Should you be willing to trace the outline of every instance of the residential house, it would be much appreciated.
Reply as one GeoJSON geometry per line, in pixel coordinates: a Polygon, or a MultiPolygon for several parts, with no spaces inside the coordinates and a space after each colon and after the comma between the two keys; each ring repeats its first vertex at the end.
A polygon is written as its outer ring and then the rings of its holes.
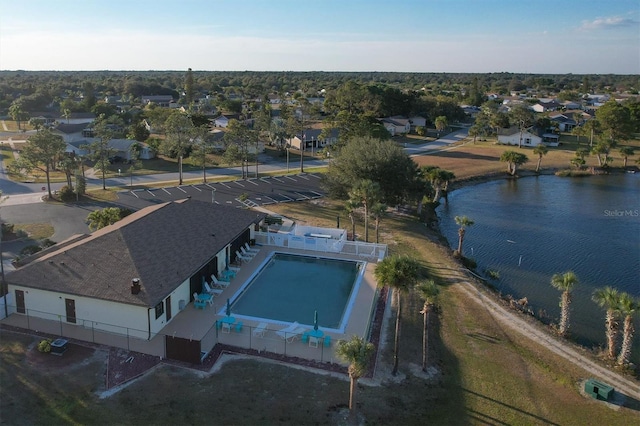
{"type": "Polygon", "coordinates": [[[93,136],[88,123],[73,124],[59,123],[55,128],[51,129],[51,133],[61,136],[66,143],[69,143],[88,138],[93,136]]]}
{"type": "Polygon", "coordinates": [[[507,129],[500,129],[498,132],[498,144],[516,145],[520,145],[527,147],[534,147],[543,143],[548,146],[558,146],[559,142],[559,136],[534,127],[530,127],[522,132],[522,139],[520,139],[520,128],[513,126],[507,129]]]}
{"type": "Polygon", "coordinates": [[[174,100],[172,95],[142,95],[141,98],[141,103],[144,105],[154,104],[160,107],[168,108],[175,104],[176,108],[177,106],[174,100]]]}
{"type": "Polygon", "coordinates": [[[286,140],[288,146],[300,150],[302,145],[304,150],[312,150],[323,149],[323,148],[337,143],[339,133],[338,129],[331,129],[326,137],[322,135],[322,129],[309,128],[304,130],[304,132],[296,134],[294,137],[286,140]]]}
{"type": "Polygon", "coordinates": [[[224,114],[214,119],[214,127],[218,127],[225,128],[228,126],[230,120],[235,119],[235,120],[239,120],[241,115],[237,114],[224,114]]]}
{"type": "Polygon", "coordinates": [[[411,130],[415,130],[418,127],[426,127],[426,118],[421,116],[415,116],[409,117],[410,127],[411,125],[411,130]]]}
{"type": "Polygon", "coordinates": [[[392,136],[409,133],[411,129],[411,124],[408,118],[401,116],[392,116],[378,119],[392,136]]]}
{"type": "MultiPolygon", "coordinates": [[[[115,157],[119,157],[124,161],[131,161],[131,148],[135,143],[139,144],[141,149],[139,159],[146,160],[155,158],[157,154],[150,146],[145,143],[130,139],[111,139],[108,143],[108,149],[112,151],[111,156],[115,157]]],[[[83,138],[67,142],[66,152],[72,152],[76,155],[81,156],[88,156],[91,152],[90,145],[98,139],[95,138],[83,138]]]]}
{"type": "Polygon", "coordinates": [[[570,132],[578,124],[575,120],[570,113],[566,114],[554,113],[556,114],[550,114],[549,118],[551,122],[556,124],[559,131],[564,132],[570,132]]]}
{"type": "MultiPolygon", "coordinates": [[[[57,321],[66,326],[77,327],[80,340],[84,329],[87,341],[93,339],[92,334],[107,333],[148,342],[159,334],[165,341],[169,358],[171,338],[162,334],[163,329],[176,318],[193,298],[193,293],[201,293],[204,280],[209,282],[212,274],[218,274],[236,259],[236,251],[254,237],[254,230],[267,214],[189,199],[150,206],[132,214],[118,222],[87,235],[78,235],[23,260],[16,270],[6,275],[10,300],[10,314],[57,321]]],[[[192,352],[198,362],[202,343],[197,342],[197,347],[192,352]]]]}
{"type": "Polygon", "coordinates": [[[66,117],[62,115],[56,115],[55,118],[58,123],[63,124],[87,124],[91,123],[95,121],[96,117],[94,113],[86,112],[72,112],[66,117]]]}
{"type": "Polygon", "coordinates": [[[562,106],[561,104],[554,100],[542,101],[541,99],[541,101],[532,106],[532,108],[535,112],[542,113],[559,110],[562,106]]]}

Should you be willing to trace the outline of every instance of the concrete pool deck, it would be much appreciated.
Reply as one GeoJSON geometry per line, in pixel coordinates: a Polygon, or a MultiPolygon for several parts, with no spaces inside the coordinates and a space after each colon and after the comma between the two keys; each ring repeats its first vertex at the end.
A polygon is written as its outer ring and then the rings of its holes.
{"type": "MultiPolygon", "coordinates": [[[[2,321],[3,324],[69,338],[125,349],[155,356],[162,358],[166,357],[165,336],[200,341],[203,355],[211,351],[217,343],[235,347],[254,350],[259,353],[265,351],[290,357],[295,357],[323,362],[337,362],[334,352],[336,342],[341,339],[348,339],[353,335],[368,337],[378,293],[373,272],[377,263],[367,260],[364,273],[353,302],[343,333],[337,333],[332,330],[325,330],[325,335],[330,336],[331,341],[329,346],[325,346],[323,341],[314,347],[302,341],[301,334],[291,341],[284,339],[275,333],[285,327],[281,321],[237,319],[243,323],[240,332],[233,326],[228,334],[216,328],[216,321],[222,319],[227,298],[233,297],[237,292],[253,275],[271,253],[276,252],[359,261],[366,261],[361,257],[336,253],[327,253],[273,246],[255,246],[261,250],[250,261],[242,264],[240,270],[227,288],[214,298],[213,307],[207,304],[204,309],[196,309],[193,303],[189,303],[173,317],[172,321],[150,340],[142,340],[123,334],[110,333],[99,330],[58,321],[22,315],[12,315],[2,321]],[[252,332],[262,322],[266,323],[264,330],[258,334],[252,332]]],[[[313,330],[313,318],[310,314],[309,321],[298,322],[308,330],[313,330]]]]}
{"type": "MultiPolygon", "coordinates": [[[[301,342],[300,336],[291,343],[285,341],[274,332],[284,328],[281,322],[264,319],[253,321],[242,318],[243,328],[239,333],[233,328],[230,333],[223,333],[215,328],[216,321],[225,317],[217,314],[226,306],[227,298],[233,297],[237,292],[253,275],[267,257],[273,252],[307,255],[357,261],[362,261],[362,258],[336,253],[325,254],[313,251],[291,249],[273,246],[255,246],[261,249],[251,261],[240,264],[240,270],[227,288],[214,298],[213,306],[208,305],[203,309],[196,309],[191,302],[160,332],[165,335],[202,341],[203,350],[208,351],[218,342],[234,346],[262,350],[307,358],[311,349],[311,359],[317,359],[318,352],[322,352],[321,358],[327,360],[328,350],[334,348],[336,340],[348,338],[353,335],[365,336],[368,331],[374,307],[374,302],[377,294],[376,283],[373,273],[376,263],[367,262],[364,273],[345,326],[344,333],[328,332],[324,334],[331,336],[331,346],[315,348],[301,342]],[[262,322],[267,323],[264,332],[254,337],[253,330],[262,322]]],[[[301,322],[301,326],[312,329],[312,316],[308,322],[301,322]]],[[[157,335],[153,340],[164,338],[157,335]]],[[[328,358],[334,358],[332,353],[328,358]]]]}

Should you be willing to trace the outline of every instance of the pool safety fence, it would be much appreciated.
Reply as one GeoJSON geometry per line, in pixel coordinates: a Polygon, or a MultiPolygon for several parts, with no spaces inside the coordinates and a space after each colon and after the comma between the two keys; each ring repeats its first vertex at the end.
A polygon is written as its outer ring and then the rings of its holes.
{"type": "Polygon", "coordinates": [[[46,312],[25,309],[24,313],[19,313],[15,306],[9,306],[11,314],[0,322],[0,324],[32,331],[53,340],[60,338],[70,339],[133,351],[160,357],[193,363],[197,363],[219,343],[244,349],[255,351],[259,354],[268,353],[286,357],[293,357],[321,362],[338,363],[334,350],[336,342],[341,336],[325,332],[321,338],[311,341],[305,333],[313,330],[313,326],[306,325],[304,330],[299,329],[289,332],[278,333],[283,329],[270,325],[261,325],[233,324],[226,333],[218,325],[219,321],[214,322],[202,338],[198,340],[160,333],[153,334],[149,339],[149,331],[88,320],[76,317],[72,323],[65,316],[46,312]]]}
{"type": "Polygon", "coordinates": [[[386,256],[387,250],[387,245],[357,241],[349,241],[342,239],[327,238],[328,234],[301,235],[281,233],[255,232],[256,243],[262,245],[279,247],[328,253],[337,253],[349,255],[371,261],[380,261],[386,256]]]}

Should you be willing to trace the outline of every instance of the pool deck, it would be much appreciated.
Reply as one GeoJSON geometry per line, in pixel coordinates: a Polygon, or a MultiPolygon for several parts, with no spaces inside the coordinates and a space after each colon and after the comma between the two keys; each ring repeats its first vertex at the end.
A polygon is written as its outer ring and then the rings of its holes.
{"type": "MultiPolygon", "coordinates": [[[[252,276],[256,270],[273,251],[285,253],[308,255],[362,261],[362,258],[335,253],[324,253],[271,246],[255,246],[261,249],[251,261],[239,265],[240,270],[227,288],[219,295],[215,296],[213,306],[207,304],[205,309],[196,309],[191,302],[166,326],[161,330],[162,334],[172,336],[203,341],[203,349],[207,349],[207,343],[211,346],[217,342],[238,346],[281,353],[285,351],[292,356],[308,357],[308,349],[313,349],[317,352],[319,348],[309,348],[307,344],[302,344],[299,337],[292,342],[286,342],[274,332],[285,328],[281,322],[268,320],[254,321],[242,318],[243,330],[239,333],[232,329],[231,333],[223,333],[215,328],[215,322],[225,316],[217,314],[226,306],[227,298],[231,298],[252,276]],[[255,336],[253,330],[261,322],[267,322],[265,332],[255,336]]],[[[376,283],[373,273],[376,263],[368,261],[343,334],[332,332],[324,333],[331,336],[332,348],[337,340],[347,338],[353,335],[364,336],[368,329],[376,293],[376,283]]],[[[302,327],[312,330],[312,325],[301,323],[302,327]]],[[[323,353],[327,348],[320,349],[323,353]]],[[[322,357],[327,359],[327,353],[322,357]]]]}

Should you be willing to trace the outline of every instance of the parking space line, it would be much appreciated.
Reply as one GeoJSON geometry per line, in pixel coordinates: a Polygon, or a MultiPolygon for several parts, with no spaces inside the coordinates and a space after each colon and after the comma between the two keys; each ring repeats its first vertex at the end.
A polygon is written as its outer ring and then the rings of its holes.
{"type": "Polygon", "coordinates": [[[284,181],[280,179],[276,178],[278,177],[273,177],[273,179],[281,183],[284,183],[284,181]]]}
{"type": "Polygon", "coordinates": [[[279,195],[283,197],[289,201],[294,201],[294,199],[287,196],[283,194],[279,193],[279,195]]]}
{"type": "Polygon", "coordinates": [[[227,185],[223,182],[219,182],[219,183],[229,189],[231,189],[230,186],[227,185]]]}
{"type": "Polygon", "coordinates": [[[188,193],[186,191],[179,186],[175,187],[185,193],[188,193]]]}
{"type": "Polygon", "coordinates": [[[201,191],[203,190],[194,185],[191,185],[191,187],[192,187],[199,191],[199,192],[203,192],[201,191]]]}
{"type": "Polygon", "coordinates": [[[154,197],[156,197],[154,193],[150,190],[147,190],[148,193],[154,197]]]}
{"type": "Polygon", "coordinates": [[[297,180],[289,176],[283,176],[286,178],[291,180],[295,182],[297,182],[297,180]]]}
{"type": "Polygon", "coordinates": [[[138,194],[135,194],[135,191],[131,190],[130,193],[137,198],[140,198],[136,195],[138,194]]]}
{"type": "Polygon", "coordinates": [[[260,185],[256,183],[251,180],[246,180],[246,182],[253,184],[256,186],[258,186],[260,185]]]}
{"type": "Polygon", "coordinates": [[[261,180],[261,181],[269,184],[273,184],[267,180],[269,178],[263,177],[259,179],[261,180]]]}
{"type": "Polygon", "coordinates": [[[167,188],[162,188],[162,190],[164,190],[167,194],[171,195],[173,194],[166,189],[167,188]]]}
{"type": "Polygon", "coordinates": [[[244,188],[244,185],[241,184],[237,181],[233,181],[235,184],[239,186],[244,188]]]}
{"type": "Polygon", "coordinates": [[[208,183],[205,183],[206,186],[215,191],[215,188],[208,183]]]}
{"type": "Polygon", "coordinates": [[[315,191],[309,191],[312,193],[316,195],[317,197],[318,198],[323,197],[323,194],[319,193],[315,191]]]}
{"type": "Polygon", "coordinates": [[[297,201],[306,200],[310,199],[310,197],[308,197],[303,194],[297,192],[293,192],[296,194],[304,198],[298,198],[297,201]]]}
{"type": "Polygon", "coordinates": [[[265,198],[269,199],[273,202],[271,203],[270,204],[274,203],[278,203],[278,201],[268,196],[265,196],[265,198]]]}
{"type": "Polygon", "coordinates": [[[308,181],[309,180],[306,176],[299,174],[297,176],[308,181]]]}
{"type": "Polygon", "coordinates": [[[315,178],[320,179],[321,179],[321,177],[311,173],[307,175],[313,177],[315,178]]]}

